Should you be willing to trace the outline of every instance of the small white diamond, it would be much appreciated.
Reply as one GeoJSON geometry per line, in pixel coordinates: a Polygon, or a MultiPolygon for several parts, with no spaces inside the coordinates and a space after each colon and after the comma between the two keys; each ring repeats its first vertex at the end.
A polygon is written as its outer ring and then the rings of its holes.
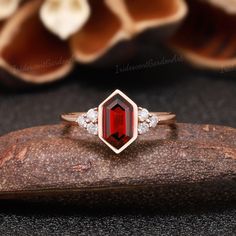
{"type": "Polygon", "coordinates": [[[96,124],[91,123],[87,125],[87,129],[88,133],[95,135],[99,134],[98,133],[98,125],[96,124]]]}
{"type": "Polygon", "coordinates": [[[157,116],[153,116],[149,118],[150,122],[150,127],[156,128],[155,127],[157,126],[158,122],[158,117],[157,116]]]}
{"type": "Polygon", "coordinates": [[[138,126],[138,132],[139,134],[143,134],[147,132],[149,129],[149,125],[146,123],[140,123],[138,126]]]}
{"type": "Polygon", "coordinates": [[[76,120],[80,127],[85,128],[87,125],[85,118],[82,116],[80,116],[76,119],[78,120],[76,120]]]}
{"type": "Polygon", "coordinates": [[[149,118],[149,113],[147,109],[142,109],[138,111],[138,116],[140,121],[144,121],[149,118]]]}
{"type": "Polygon", "coordinates": [[[92,109],[90,109],[87,113],[86,115],[89,120],[93,122],[97,121],[98,116],[98,112],[96,110],[92,109]]]}

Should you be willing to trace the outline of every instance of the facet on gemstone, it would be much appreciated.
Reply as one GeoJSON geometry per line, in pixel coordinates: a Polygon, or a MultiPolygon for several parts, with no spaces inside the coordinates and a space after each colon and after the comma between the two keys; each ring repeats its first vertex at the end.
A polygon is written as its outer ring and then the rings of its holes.
{"type": "Polygon", "coordinates": [[[96,110],[92,109],[91,109],[87,112],[86,117],[87,117],[89,121],[93,122],[97,121],[98,116],[98,112],[96,110]]]}
{"type": "Polygon", "coordinates": [[[121,147],[131,139],[133,135],[133,109],[132,105],[128,103],[118,94],[114,96],[114,97],[104,104],[103,109],[103,136],[105,140],[117,149],[121,148],[121,147]]]}
{"type": "Polygon", "coordinates": [[[156,128],[155,127],[157,126],[158,122],[158,117],[157,116],[153,116],[149,118],[150,122],[150,127],[156,128]]]}
{"type": "Polygon", "coordinates": [[[83,116],[79,116],[77,120],[77,124],[78,123],[80,127],[85,128],[87,124],[85,118],[83,116]]]}
{"type": "Polygon", "coordinates": [[[147,109],[145,109],[141,108],[138,112],[138,116],[140,121],[144,121],[148,119],[149,115],[149,113],[147,109]]]}
{"type": "Polygon", "coordinates": [[[117,153],[121,152],[125,147],[133,142],[137,137],[137,108],[136,104],[131,101],[128,97],[118,90],[116,90],[112,95],[99,106],[99,115],[101,111],[101,115],[98,121],[101,128],[101,132],[99,133],[99,137],[107,144],[117,153]]]}
{"type": "Polygon", "coordinates": [[[98,133],[98,125],[96,124],[91,123],[87,125],[87,129],[88,133],[95,135],[99,134],[98,133]]]}
{"type": "Polygon", "coordinates": [[[143,134],[149,131],[149,127],[148,123],[144,122],[143,123],[139,123],[138,128],[138,132],[139,134],[143,134]]]}

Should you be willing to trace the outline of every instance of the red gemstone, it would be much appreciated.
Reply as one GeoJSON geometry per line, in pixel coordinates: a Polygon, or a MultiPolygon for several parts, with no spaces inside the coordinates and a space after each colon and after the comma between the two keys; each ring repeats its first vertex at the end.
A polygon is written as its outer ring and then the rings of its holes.
{"type": "Polygon", "coordinates": [[[119,94],[116,94],[103,104],[102,111],[102,129],[103,131],[102,138],[116,149],[119,149],[124,145],[131,140],[134,135],[134,108],[132,104],[131,104],[124,98],[119,94]]]}

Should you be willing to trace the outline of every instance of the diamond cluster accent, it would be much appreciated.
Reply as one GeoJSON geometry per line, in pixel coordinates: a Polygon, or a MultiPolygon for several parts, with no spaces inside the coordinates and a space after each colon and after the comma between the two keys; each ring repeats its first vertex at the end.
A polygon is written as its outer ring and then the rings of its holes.
{"type": "MultiPolygon", "coordinates": [[[[94,108],[92,109],[91,109],[86,113],[78,117],[76,121],[79,125],[81,127],[87,130],[89,134],[98,135],[98,108],[94,108]]],[[[150,128],[155,128],[159,122],[158,117],[150,113],[149,112],[147,109],[139,107],[138,110],[138,134],[144,134],[148,132],[150,128]]]]}
{"type": "Polygon", "coordinates": [[[148,110],[143,108],[139,107],[138,114],[138,121],[139,119],[138,128],[138,132],[139,134],[143,134],[149,131],[149,128],[155,128],[157,126],[159,119],[158,121],[158,117],[152,114],[150,114],[148,110]]]}
{"type": "Polygon", "coordinates": [[[82,115],[78,117],[76,121],[79,125],[81,127],[87,130],[89,134],[98,135],[98,123],[97,125],[98,117],[98,109],[96,108],[92,108],[94,109],[90,109],[87,113],[82,115]]]}

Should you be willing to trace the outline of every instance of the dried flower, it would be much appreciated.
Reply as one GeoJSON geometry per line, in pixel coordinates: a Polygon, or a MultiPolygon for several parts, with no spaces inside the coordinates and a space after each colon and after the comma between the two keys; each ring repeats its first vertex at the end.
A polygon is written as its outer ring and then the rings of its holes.
{"type": "Polygon", "coordinates": [[[21,1],[22,0],[0,0],[0,20],[2,20],[9,17],[10,16],[16,11],[21,1]]]}
{"type": "MultiPolygon", "coordinates": [[[[147,5],[147,0],[36,0],[24,1],[19,5],[20,1],[0,0],[0,13],[3,8],[3,3],[8,2],[8,9],[13,3],[11,13],[15,11],[19,4],[18,10],[12,16],[5,20],[0,29],[0,67],[2,70],[2,79],[7,78],[7,82],[11,82],[15,79],[32,83],[41,83],[50,82],[60,78],[67,74],[72,68],[74,61],[81,63],[93,63],[99,59],[104,55],[112,48],[121,41],[129,40],[146,30],[151,29],[170,26],[168,30],[163,32],[171,32],[177,28],[172,25],[178,25],[180,21],[184,18],[187,12],[187,7],[184,0],[149,0],[147,5]]],[[[126,50],[116,53],[113,51],[109,58],[106,56],[106,61],[115,61],[114,58],[122,56],[124,59],[130,50],[126,50]]]]}
{"type": "Polygon", "coordinates": [[[235,14],[236,12],[236,0],[222,0],[224,1],[220,0],[206,0],[210,3],[222,9],[226,12],[230,14],[235,14]]]}
{"type": "Polygon", "coordinates": [[[88,4],[87,0],[46,0],[42,6],[40,10],[40,15],[41,19],[44,24],[51,32],[56,34],[62,39],[66,39],[76,32],[82,28],[87,21],[90,15],[90,8],[88,4]]]}

